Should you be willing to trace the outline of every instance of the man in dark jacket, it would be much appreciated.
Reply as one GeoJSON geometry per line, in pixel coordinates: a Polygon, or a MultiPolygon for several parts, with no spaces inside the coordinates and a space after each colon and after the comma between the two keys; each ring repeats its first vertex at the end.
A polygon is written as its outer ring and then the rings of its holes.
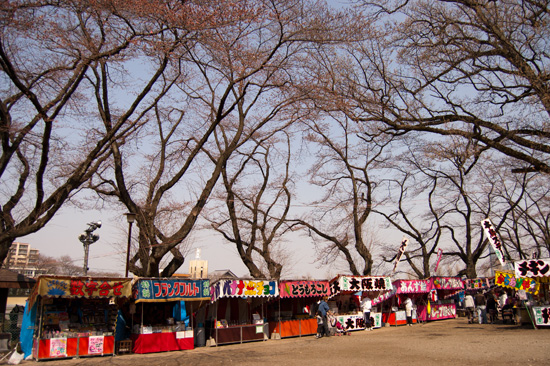
{"type": "Polygon", "coordinates": [[[480,292],[474,297],[476,307],[478,312],[479,324],[486,324],[487,322],[486,301],[485,294],[481,292],[480,292]]]}

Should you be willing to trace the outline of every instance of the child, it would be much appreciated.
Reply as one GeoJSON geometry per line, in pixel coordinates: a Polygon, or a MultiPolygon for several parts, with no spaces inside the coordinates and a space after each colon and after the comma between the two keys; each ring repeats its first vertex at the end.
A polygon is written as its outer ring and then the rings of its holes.
{"type": "Polygon", "coordinates": [[[323,320],[320,311],[318,311],[316,315],[317,325],[317,331],[316,338],[321,338],[324,330],[323,324],[323,320]]]}

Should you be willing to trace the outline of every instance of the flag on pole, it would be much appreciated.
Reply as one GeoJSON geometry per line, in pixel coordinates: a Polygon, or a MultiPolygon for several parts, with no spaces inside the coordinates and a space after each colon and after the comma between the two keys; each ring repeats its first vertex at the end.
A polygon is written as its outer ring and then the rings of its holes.
{"type": "Polygon", "coordinates": [[[436,264],[434,270],[434,274],[437,270],[442,257],[442,252],[443,252],[441,248],[438,248],[438,255],[436,264]]]}
{"type": "Polygon", "coordinates": [[[488,218],[481,222],[483,228],[486,236],[488,240],[493,248],[502,266],[506,265],[506,259],[505,259],[501,241],[500,240],[489,218],[488,218]]]}
{"type": "Polygon", "coordinates": [[[392,276],[395,271],[399,262],[401,259],[405,251],[409,241],[408,238],[404,237],[402,238],[401,244],[399,248],[399,251],[396,257],[396,258],[392,272],[392,276]]]}

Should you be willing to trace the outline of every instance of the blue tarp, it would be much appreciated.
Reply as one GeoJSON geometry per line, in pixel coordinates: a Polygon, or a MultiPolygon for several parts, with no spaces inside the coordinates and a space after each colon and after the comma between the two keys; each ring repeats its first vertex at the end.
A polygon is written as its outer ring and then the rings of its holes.
{"type": "Polygon", "coordinates": [[[186,311],[185,302],[183,301],[179,301],[178,303],[177,301],[173,308],[173,317],[175,321],[180,321],[184,322],[185,326],[188,327],[189,325],[189,316],[186,311]]]}
{"type": "Polygon", "coordinates": [[[37,303],[35,302],[33,307],[29,310],[29,304],[27,300],[21,326],[20,339],[21,348],[24,354],[24,358],[26,358],[32,354],[33,341],[34,329],[36,321],[37,309],[37,303]]]}

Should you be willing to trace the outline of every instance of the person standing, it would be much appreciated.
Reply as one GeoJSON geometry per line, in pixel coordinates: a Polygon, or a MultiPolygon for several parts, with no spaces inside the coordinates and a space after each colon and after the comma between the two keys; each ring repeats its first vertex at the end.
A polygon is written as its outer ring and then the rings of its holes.
{"type": "Polygon", "coordinates": [[[328,297],[324,296],[321,300],[319,304],[318,311],[319,311],[322,318],[323,330],[325,336],[328,337],[330,336],[328,325],[328,320],[327,316],[330,309],[327,302],[328,298],[328,297]]]}
{"type": "Polygon", "coordinates": [[[475,310],[475,306],[474,299],[472,295],[468,293],[468,294],[465,295],[464,301],[464,305],[467,312],[468,322],[469,324],[474,323],[474,318],[475,318],[474,314],[475,310]]]}
{"type": "Polygon", "coordinates": [[[475,300],[475,304],[477,309],[479,324],[485,324],[487,323],[486,302],[485,294],[481,292],[477,293],[474,300],[475,300]]]}
{"type": "Polygon", "coordinates": [[[413,303],[411,299],[407,296],[405,299],[404,304],[406,315],[407,322],[408,326],[412,326],[412,317],[413,303]]]}
{"type": "Polygon", "coordinates": [[[372,307],[372,301],[368,295],[363,298],[361,302],[361,306],[363,313],[365,328],[365,330],[371,331],[372,329],[372,325],[370,319],[370,315],[372,307]]]}
{"type": "Polygon", "coordinates": [[[495,295],[491,292],[487,293],[486,309],[488,317],[488,321],[492,324],[496,323],[498,313],[497,306],[497,300],[495,295]]]}

